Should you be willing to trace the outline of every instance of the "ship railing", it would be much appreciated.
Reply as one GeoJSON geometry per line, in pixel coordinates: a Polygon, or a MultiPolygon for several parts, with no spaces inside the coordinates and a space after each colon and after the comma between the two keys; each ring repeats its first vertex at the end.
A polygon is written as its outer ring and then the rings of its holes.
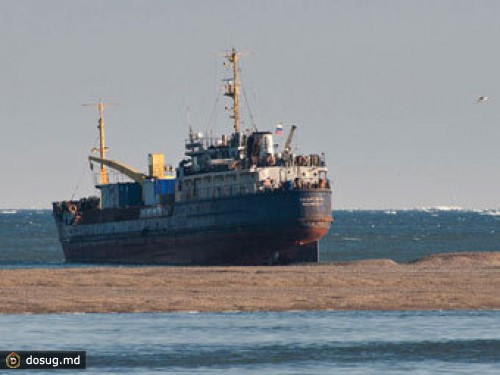
{"type": "Polygon", "coordinates": [[[330,189],[330,181],[326,178],[320,178],[317,180],[304,180],[297,177],[294,181],[289,180],[280,182],[276,185],[273,180],[264,180],[258,190],[260,192],[286,191],[301,190],[326,189],[330,189]]]}
{"type": "MultiPolygon", "coordinates": [[[[108,180],[108,184],[124,183],[133,182],[135,182],[133,180],[119,172],[111,170],[107,170],[108,180]]],[[[94,172],[92,175],[93,181],[95,186],[100,185],[101,185],[100,181],[101,175],[100,177],[100,172],[94,172]]]]}
{"type": "Polygon", "coordinates": [[[280,157],[275,156],[271,155],[254,160],[254,164],[258,167],[280,166],[285,167],[295,167],[299,166],[310,167],[326,167],[326,162],[324,154],[312,154],[308,155],[291,155],[280,157]]]}
{"type": "Polygon", "coordinates": [[[212,146],[216,146],[217,144],[218,139],[213,137],[206,137],[208,138],[203,137],[199,138],[200,137],[196,137],[193,139],[185,139],[185,148],[187,149],[203,147],[207,148],[212,146]]]}
{"type": "Polygon", "coordinates": [[[60,219],[64,224],[69,225],[74,225],[79,223],[81,219],[84,212],[92,210],[98,208],[100,204],[100,197],[90,196],[92,197],[87,197],[76,200],[72,200],[56,202],[53,202],[53,212],[54,216],[60,219]]]}

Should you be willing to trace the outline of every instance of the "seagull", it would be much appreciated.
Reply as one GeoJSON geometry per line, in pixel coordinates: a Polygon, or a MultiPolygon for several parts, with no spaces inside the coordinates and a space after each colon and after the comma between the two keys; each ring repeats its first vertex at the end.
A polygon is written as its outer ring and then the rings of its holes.
{"type": "Polygon", "coordinates": [[[489,97],[487,96],[479,96],[476,101],[476,103],[481,103],[485,102],[489,100],[489,97]]]}

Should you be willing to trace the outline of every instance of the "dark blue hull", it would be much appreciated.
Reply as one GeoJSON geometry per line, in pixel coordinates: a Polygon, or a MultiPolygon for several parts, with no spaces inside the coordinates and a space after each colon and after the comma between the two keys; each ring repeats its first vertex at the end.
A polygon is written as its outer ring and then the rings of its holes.
{"type": "Polygon", "coordinates": [[[161,216],[144,217],[139,208],[128,208],[90,212],[78,225],[66,225],[59,220],[58,225],[61,241],[67,261],[74,262],[109,263],[207,265],[222,264],[246,265],[269,264],[282,264],[298,262],[317,262],[319,258],[318,240],[328,231],[331,224],[331,191],[327,189],[309,189],[311,190],[277,191],[233,197],[177,203],[170,209],[166,209],[161,216]]]}

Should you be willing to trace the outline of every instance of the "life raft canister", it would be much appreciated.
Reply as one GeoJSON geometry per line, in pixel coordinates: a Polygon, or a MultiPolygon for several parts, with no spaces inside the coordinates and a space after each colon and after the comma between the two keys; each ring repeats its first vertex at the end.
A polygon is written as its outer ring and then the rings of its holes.
{"type": "Polygon", "coordinates": [[[77,210],[77,208],[75,204],[70,204],[68,207],[68,211],[73,214],[76,214],[77,210]]]}

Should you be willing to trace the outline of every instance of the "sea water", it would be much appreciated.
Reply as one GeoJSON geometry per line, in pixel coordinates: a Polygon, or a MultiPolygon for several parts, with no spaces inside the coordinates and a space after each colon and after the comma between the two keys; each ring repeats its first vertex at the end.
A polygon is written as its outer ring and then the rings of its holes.
{"type": "MultiPolygon", "coordinates": [[[[123,373],[154,374],[227,374],[231,375],[254,374],[315,374],[500,374],[500,312],[482,311],[385,312],[367,311],[335,312],[320,312],[195,313],[178,313],[31,315],[0,315],[0,350],[10,351],[33,350],[87,350],[87,369],[84,374],[123,373]]],[[[77,372],[59,370],[58,374],[73,374],[77,372]]]]}
{"type": "MultiPolygon", "coordinates": [[[[475,251],[500,251],[500,211],[474,211],[439,209],[395,211],[334,211],[333,216],[335,220],[329,232],[320,242],[320,257],[322,262],[375,258],[386,258],[401,262],[411,261],[433,253],[475,251]]],[[[54,221],[49,210],[12,210],[0,209],[0,267],[64,267],[64,258],[58,239],[54,221]]]]}

